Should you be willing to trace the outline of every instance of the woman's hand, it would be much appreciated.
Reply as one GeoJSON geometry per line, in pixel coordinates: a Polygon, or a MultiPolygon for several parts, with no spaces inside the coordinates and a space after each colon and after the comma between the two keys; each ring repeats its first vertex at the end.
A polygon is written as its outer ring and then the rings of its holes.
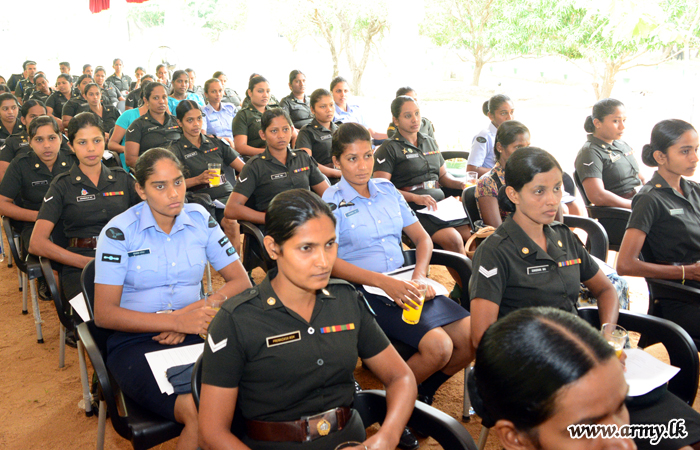
{"type": "Polygon", "coordinates": [[[437,208],[437,203],[433,197],[429,195],[415,195],[414,199],[411,201],[415,204],[428,207],[429,209],[436,210],[437,208]]]}
{"type": "Polygon", "coordinates": [[[195,177],[196,183],[198,185],[205,184],[209,184],[211,178],[218,176],[216,172],[213,170],[206,170],[199,175],[200,176],[195,177]]]}
{"type": "Polygon", "coordinates": [[[426,301],[434,299],[434,298],[436,295],[436,293],[432,285],[428,284],[427,285],[427,289],[425,299],[426,301]]]}
{"type": "Polygon", "coordinates": [[[684,265],[683,269],[685,270],[685,276],[686,280],[700,281],[700,262],[696,262],[696,263],[688,265],[684,265]]]}
{"type": "Polygon", "coordinates": [[[163,332],[158,335],[153,337],[152,339],[158,342],[163,345],[176,345],[184,341],[186,334],[170,331],[166,331],[168,332],[163,332]]]}
{"type": "Polygon", "coordinates": [[[418,305],[419,293],[415,286],[411,283],[407,281],[395,279],[387,275],[379,287],[400,307],[405,310],[416,309],[418,305]]]}
{"type": "Polygon", "coordinates": [[[176,332],[187,334],[198,334],[206,332],[209,324],[217,311],[212,308],[202,307],[193,310],[176,314],[176,332]]]}

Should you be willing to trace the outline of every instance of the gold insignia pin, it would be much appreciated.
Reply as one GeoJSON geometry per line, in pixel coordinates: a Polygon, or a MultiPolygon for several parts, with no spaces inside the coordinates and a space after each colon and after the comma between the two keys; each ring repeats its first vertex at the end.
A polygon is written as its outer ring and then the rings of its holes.
{"type": "Polygon", "coordinates": [[[560,247],[563,247],[563,245],[561,241],[559,239],[558,244],[560,247]]]}
{"type": "Polygon", "coordinates": [[[261,159],[266,159],[266,157],[264,156],[262,156],[261,159]]]}
{"type": "Polygon", "coordinates": [[[35,164],[35,168],[39,168],[41,166],[38,164],[39,163],[35,164]]]}
{"type": "Polygon", "coordinates": [[[114,176],[110,175],[109,174],[108,179],[112,180],[110,179],[113,179],[113,177],[114,176]]]}
{"type": "Polygon", "coordinates": [[[76,181],[80,181],[81,179],[80,175],[79,177],[78,175],[76,178],[76,181]]]}
{"type": "Polygon", "coordinates": [[[65,166],[66,164],[66,162],[62,162],[62,166],[65,166]]]}
{"type": "Polygon", "coordinates": [[[408,153],[407,149],[404,148],[402,151],[403,151],[403,154],[407,154],[408,153]]]}
{"type": "Polygon", "coordinates": [[[655,186],[656,188],[660,188],[663,186],[660,184],[656,184],[655,186]]]}
{"type": "Polygon", "coordinates": [[[292,154],[291,152],[292,156],[296,156],[296,153],[292,152],[292,154]]]}
{"type": "Polygon", "coordinates": [[[527,247],[523,247],[521,251],[522,251],[523,254],[527,254],[529,253],[529,249],[527,247]]]}
{"type": "Polygon", "coordinates": [[[330,432],[331,426],[330,424],[327,420],[323,419],[317,424],[317,430],[320,436],[325,436],[329,434],[330,432]]]}
{"type": "Polygon", "coordinates": [[[276,302],[275,298],[271,297],[267,299],[267,304],[271,306],[275,304],[276,302]]]}
{"type": "Polygon", "coordinates": [[[329,291],[325,289],[322,289],[322,293],[326,295],[330,295],[329,291]]]}

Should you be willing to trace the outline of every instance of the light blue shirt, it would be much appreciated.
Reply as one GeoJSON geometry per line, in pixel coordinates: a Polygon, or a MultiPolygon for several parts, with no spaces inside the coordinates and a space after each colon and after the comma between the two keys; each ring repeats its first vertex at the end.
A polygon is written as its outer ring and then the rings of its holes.
{"type": "MultiPolygon", "coordinates": [[[[121,127],[125,130],[128,130],[130,124],[140,117],[139,108],[135,108],[133,109],[127,110],[119,116],[115,123],[116,125],[121,127]]],[[[119,154],[122,166],[128,173],[130,169],[126,166],[124,153],[119,154]]],[[[125,147],[126,139],[126,131],[122,140],[121,145],[125,147]]]]}
{"type": "Polygon", "coordinates": [[[212,134],[220,138],[227,137],[233,139],[232,128],[232,122],[238,110],[233,104],[221,102],[220,111],[216,111],[209,103],[203,109],[205,126],[207,134],[212,134]]]}
{"type": "MultiPolygon", "coordinates": [[[[172,97],[168,96],[168,106],[170,110],[170,114],[173,116],[176,116],[176,109],[178,105],[182,100],[179,100],[172,97]]],[[[191,92],[187,92],[186,96],[186,100],[194,100],[202,109],[205,105],[204,100],[197,94],[191,92]]]]}
{"type": "Polygon", "coordinates": [[[333,120],[334,122],[349,123],[358,123],[366,127],[365,121],[359,105],[355,105],[347,104],[347,111],[342,110],[336,103],[335,108],[335,115],[333,120]]]}
{"type": "Polygon", "coordinates": [[[130,310],[152,313],[164,310],[180,309],[200,299],[200,286],[207,259],[217,271],[238,260],[239,256],[215,220],[201,205],[187,203],[176,218],[171,233],[167,234],[157,225],[150,208],[146,202],[141,202],[111,220],[103,229],[99,236],[95,262],[95,283],[110,285],[123,285],[123,291],[120,306],[130,310]]]}
{"type": "Polygon", "coordinates": [[[400,193],[388,179],[370,179],[368,183],[370,198],[364,198],[342,177],[340,182],[326,190],[323,195],[323,201],[337,205],[333,212],[337,220],[336,229],[338,248],[338,257],[361,268],[382,273],[395,270],[403,266],[404,262],[401,240],[402,229],[419,221],[400,193]]]}
{"type": "Polygon", "coordinates": [[[480,132],[474,137],[470,153],[468,160],[468,164],[478,167],[492,168],[495,164],[496,160],[494,152],[495,142],[495,137],[498,129],[490,122],[488,127],[480,132]]]}

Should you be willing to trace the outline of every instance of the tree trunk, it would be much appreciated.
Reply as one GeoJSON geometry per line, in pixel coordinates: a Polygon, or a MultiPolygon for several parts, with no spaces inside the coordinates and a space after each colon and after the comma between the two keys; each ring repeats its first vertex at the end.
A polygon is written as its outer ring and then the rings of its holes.
{"type": "Polygon", "coordinates": [[[473,73],[472,86],[478,86],[479,84],[480,76],[483,68],[485,64],[485,61],[480,57],[475,57],[475,65],[473,73]]]}
{"type": "Polygon", "coordinates": [[[615,77],[618,72],[619,68],[618,63],[607,61],[606,65],[603,78],[603,82],[600,89],[599,96],[597,100],[608,98],[610,97],[613,88],[616,81],[615,77]]]}

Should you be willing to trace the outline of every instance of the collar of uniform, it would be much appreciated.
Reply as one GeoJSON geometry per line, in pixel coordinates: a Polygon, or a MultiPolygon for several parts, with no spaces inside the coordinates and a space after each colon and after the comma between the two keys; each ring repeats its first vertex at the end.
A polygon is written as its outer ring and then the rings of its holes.
{"type": "MultiPolygon", "coordinates": [[[[358,193],[355,188],[350,185],[344,177],[341,177],[340,181],[337,184],[338,190],[342,197],[346,202],[350,202],[359,197],[365,199],[365,198],[358,193]]],[[[370,194],[370,198],[374,198],[379,191],[378,187],[375,184],[373,179],[368,180],[368,186],[370,194]]]]}
{"type": "Polygon", "coordinates": [[[559,240],[554,233],[550,225],[544,225],[544,232],[547,242],[547,247],[550,247],[549,242],[553,242],[551,254],[547,253],[547,249],[541,249],[525,232],[513,219],[510,214],[503,223],[502,226],[506,231],[508,235],[512,240],[521,258],[525,259],[536,251],[537,253],[537,259],[557,260],[561,256],[565,255],[565,251],[557,245],[559,240]],[[527,248],[526,252],[522,251],[527,248]]]}
{"type": "MultiPolygon", "coordinates": [[[[140,203],[142,205],[140,212],[136,210],[136,213],[139,218],[138,232],[142,232],[148,228],[154,227],[159,231],[164,233],[162,229],[157,224],[150,207],[146,201],[140,203]]],[[[183,208],[176,218],[170,233],[171,236],[185,227],[183,226],[193,226],[194,224],[184,206],[183,208]]]]}
{"type": "Polygon", "coordinates": [[[164,112],[164,116],[165,118],[163,124],[160,124],[157,120],[153,118],[149,111],[147,111],[142,117],[146,120],[160,126],[164,126],[170,122],[171,115],[166,111],[164,112]]]}
{"type": "MultiPolygon", "coordinates": [[[[268,147],[265,147],[265,150],[260,154],[260,158],[266,161],[270,161],[282,165],[282,163],[271,155],[268,147]]],[[[287,150],[287,164],[289,164],[290,159],[297,157],[297,152],[292,150],[288,145],[287,150]]]]}
{"type": "Polygon", "coordinates": [[[418,131],[417,136],[417,145],[415,145],[415,146],[406,139],[401,133],[398,128],[397,128],[393,138],[394,141],[399,141],[415,149],[420,149],[421,143],[422,143],[424,139],[424,135],[418,131]]]}
{"type": "Polygon", "coordinates": [[[304,104],[308,105],[309,103],[310,102],[308,97],[304,94],[303,101],[298,99],[295,97],[293,92],[289,92],[291,93],[285,98],[287,98],[291,101],[293,101],[300,104],[304,104]]]}
{"type": "MultiPolygon", "coordinates": [[[[659,189],[667,189],[673,192],[677,196],[683,200],[688,201],[688,199],[682,195],[677,191],[671,187],[665,179],[656,171],[653,175],[651,179],[648,183],[654,188],[659,189]]],[[[684,177],[681,177],[680,182],[680,187],[687,197],[690,191],[694,190],[694,186],[689,183],[684,177]]]]}
{"type": "MultiPolygon", "coordinates": [[[[263,281],[258,287],[259,291],[259,297],[262,302],[262,307],[264,311],[285,307],[275,292],[271,285],[271,280],[277,276],[278,272],[278,268],[276,267],[268,271],[267,275],[263,281]],[[274,302],[267,300],[274,299],[274,302]]],[[[316,297],[318,299],[335,299],[336,297],[331,294],[327,287],[318,291],[316,297]]],[[[319,306],[318,302],[314,307],[314,310],[312,314],[312,320],[316,316],[319,306]]]]}
{"type": "Polygon", "coordinates": [[[8,130],[3,126],[1,122],[0,123],[0,132],[1,130],[5,130],[8,132],[8,136],[21,132],[25,129],[24,125],[22,124],[20,119],[18,118],[17,118],[12,130],[8,130]]]}
{"type": "Polygon", "coordinates": [[[315,117],[314,117],[312,121],[309,125],[318,130],[325,131],[334,132],[338,127],[337,123],[331,121],[330,126],[330,130],[319,123],[315,117]]]}
{"type": "MultiPolygon", "coordinates": [[[[101,163],[101,171],[96,188],[100,190],[104,189],[105,185],[116,182],[114,174],[108,167],[101,163]]],[[[71,182],[72,185],[82,184],[89,179],[82,171],[79,167],[79,164],[74,164],[69,171],[71,182]]]]}
{"type": "Polygon", "coordinates": [[[497,128],[495,126],[491,121],[489,124],[488,130],[491,135],[495,136],[497,132],[497,128]]]}
{"type": "Polygon", "coordinates": [[[614,140],[612,144],[610,144],[596,137],[592,134],[588,134],[587,137],[587,141],[602,148],[604,150],[613,150],[622,151],[614,144],[619,141],[615,141],[614,140]]]}

